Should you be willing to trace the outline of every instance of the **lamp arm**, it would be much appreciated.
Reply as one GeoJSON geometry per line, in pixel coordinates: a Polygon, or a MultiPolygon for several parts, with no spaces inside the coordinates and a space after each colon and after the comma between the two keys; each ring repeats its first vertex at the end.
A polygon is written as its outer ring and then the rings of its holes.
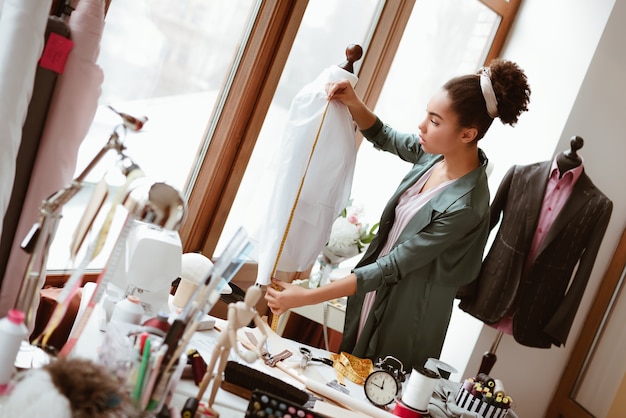
{"type": "Polygon", "coordinates": [[[125,172],[131,167],[137,167],[124,152],[126,148],[122,142],[117,131],[119,127],[126,128],[123,124],[116,125],[108,140],[80,174],[67,185],[55,192],[41,203],[39,220],[34,224],[21,246],[29,255],[27,266],[20,286],[20,290],[16,301],[15,308],[25,313],[25,323],[29,324],[32,320],[34,315],[34,306],[35,297],[43,281],[46,271],[46,266],[49,250],[55,235],[61,217],[59,213],[60,209],[82,189],[84,179],[110,150],[115,150],[122,159],[124,165],[121,169],[125,172]],[[40,264],[38,269],[34,268],[37,258],[40,258],[40,264]]]}

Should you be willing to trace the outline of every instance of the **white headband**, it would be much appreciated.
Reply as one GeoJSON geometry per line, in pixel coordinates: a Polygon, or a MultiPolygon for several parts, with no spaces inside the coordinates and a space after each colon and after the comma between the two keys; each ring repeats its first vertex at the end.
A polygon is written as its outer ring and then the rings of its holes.
{"type": "Polygon", "coordinates": [[[496,97],[491,81],[491,72],[490,68],[486,67],[482,67],[480,70],[480,84],[481,88],[486,104],[487,111],[490,117],[494,118],[498,117],[498,105],[496,97]]]}

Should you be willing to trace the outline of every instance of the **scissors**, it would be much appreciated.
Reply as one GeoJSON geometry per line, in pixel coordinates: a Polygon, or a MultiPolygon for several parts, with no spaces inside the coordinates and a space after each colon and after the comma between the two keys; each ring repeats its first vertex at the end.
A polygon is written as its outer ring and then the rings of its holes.
{"type": "Polygon", "coordinates": [[[300,362],[300,368],[305,369],[310,361],[314,361],[323,363],[332,367],[334,363],[331,359],[327,358],[321,358],[313,357],[311,350],[305,347],[300,347],[299,350],[302,356],[300,362]]]}

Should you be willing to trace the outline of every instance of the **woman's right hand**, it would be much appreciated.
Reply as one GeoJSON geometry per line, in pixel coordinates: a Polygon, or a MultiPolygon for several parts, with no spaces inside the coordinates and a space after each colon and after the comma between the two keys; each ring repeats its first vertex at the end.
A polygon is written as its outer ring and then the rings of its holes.
{"type": "Polygon", "coordinates": [[[362,104],[354,89],[349,81],[345,79],[337,81],[326,83],[326,91],[329,100],[338,100],[350,108],[350,107],[355,105],[362,104]]]}
{"type": "Polygon", "coordinates": [[[288,310],[292,308],[299,307],[307,304],[309,290],[301,286],[288,283],[272,278],[272,284],[279,288],[278,290],[269,285],[267,288],[265,298],[269,307],[273,314],[280,315],[288,310]]]}
{"type": "Polygon", "coordinates": [[[337,100],[344,104],[347,107],[359,129],[365,129],[370,127],[376,122],[376,116],[363,102],[356,93],[350,82],[345,79],[327,83],[325,89],[329,100],[337,100]]]}

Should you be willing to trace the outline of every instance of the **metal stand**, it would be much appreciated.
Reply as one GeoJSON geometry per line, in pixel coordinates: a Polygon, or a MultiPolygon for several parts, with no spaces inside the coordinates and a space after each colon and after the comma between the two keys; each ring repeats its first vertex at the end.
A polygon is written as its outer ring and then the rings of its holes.
{"type": "Polygon", "coordinates": [[[115,127],[108,141],[88,165],[72,182],[43,201],[40,208],[40,214],[38,222],[34,224],[28,235],[21,244],[22,248],[30,254],[29,258],[16,303],[14,307],[25,313],[25,321],[27,325],[31,324],[36,313],[35,299],[45,279],[47,261],[50,247],[55,236],[61,216],[60,209],[83,188],[83,180],[109,150],[114,150],[131,166],[136,167],[124,153],[125,147],[121,141],[117,129],[125,126],[121,124],[115,127]],[[38,261],[39,265],[35,266],[38,261]]]}
{"type": "MultiPolygon", "coordinates": [[[[28,261],[14,308],[23,312],[25,317],[25,323],[28,327],[32,326],[36,314],[38,295],[41,288],[45,281],[47,262],[50,248],[56,234],[61,217],[61,208],[82,189],[84,179],[110,150],[115,150],[120,157],[120,169],[126,177],[131,172],[139,168],[124,152],[126,148],[117,130],[123,129],[124,136],[128,129],[132,131],[138,131],[141,127],[145,118],[139,119],[116,111],[122,119],[122,123],[115,126],[107,142],[82,172],[67,185],[42,201],[38,222],[34,224],[26,238],[22,241],[21,246],[29,255],[28,261]]],[[[41,348],[30,343],[28,339],[22,342],[15,364],[19,368],[27,368],[40,367],[50,362],[50,356],[46,347],[41,348]]]]}
{"type": "Polygon", "coordinates": [[[480,367],[477,374],[483,373],[489,375],[489,374],[497,359],[497,357],[495,353],[502,337],[503,332],[499,330],[496,336],[489,351],[484,353],[482,359],[480,367]]]}

